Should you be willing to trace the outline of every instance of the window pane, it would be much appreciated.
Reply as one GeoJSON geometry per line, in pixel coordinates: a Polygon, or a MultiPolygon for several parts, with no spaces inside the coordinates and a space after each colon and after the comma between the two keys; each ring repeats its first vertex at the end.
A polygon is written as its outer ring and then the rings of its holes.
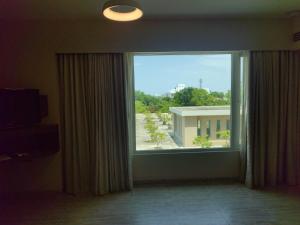
{"type": "Polygon", "coordinates": [[[201,120],[198,119],[197,124],[198,124],[197,129],[197,136],[201,136],[201,120]]]}
{"type": "Polygon", "coordinates": [[[210,137],[211,133],[210,134],[211,124],[209,119],[207,122],[207,132],[206,133],[207,137],[210,137]]]}
{"type": "Polygon", "coordinates": [[[216,129],[217,139],[220,139],[220,135],[221,125],[221,120],[217,120],[217,125],[216,129]]]}
{"type": "Polygon", "coordinates": [[[219,54],[217,55],[138,55],[134,56],[135,88],[136,128],[136,142],[137,150],[165,150],[169,149],[210,148],[230,147],[230,132],[229,128],[231,97],[231,54],[219,54]]]}

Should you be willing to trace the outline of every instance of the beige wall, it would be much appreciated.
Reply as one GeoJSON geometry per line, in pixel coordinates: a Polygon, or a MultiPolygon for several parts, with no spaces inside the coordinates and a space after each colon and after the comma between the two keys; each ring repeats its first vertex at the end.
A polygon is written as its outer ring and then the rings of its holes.
{"type": "Polygon", "coordinates": [[[212,151],[203,152],[182,154],[175,153],[167,154],[156,154],[146,155],[140,154],[135,156],[133,160],[133,177],[135,181],[157,181],[180,180],[216,179],[221,178],[238,178],[240,173],[239,171],[240,165],[240,153],[237,151],[226,151],[220,152],[212,151]]]}
{"type": "MultiPolygon", "coordinates": [[[[39,88],[43,94],[47,94],[49,98],[49,116],[45,122],[59,123],[59,103],[55,53],[62,52],[112,52],[135,51],[194,51],[268,49],[287,49],[292,47],[291,36],[292,29],[290,21],[286,20],[214,20],[192,21],[143,21],[135,23],[121,24],[108,22],[104,23],[100,21],[74,21],[67,21],[29,22],[10,22],[0,21],[1,30],[0,39],[0,77],[0,87],[24,87],[39,88]]],[[[17,165],[5,163],[0,165],[0,175],[1,185],[0,190],[61,190],[62,185],[61,168],[61,153],[51,157],[30,162],[21,162],[17,165]]],[[[189,165],[188,161],[182,163],[189,165]]]]}
{"type": "MultiPolygon", "coordinates": [[[[293,33],[300,32],[300,16],[296,17],[293,19],[293,33]]],[[[296,41],[298,42],[294,42],[294,48],[296,49],[300,49],[300,41],[296,41]]]]}
{"type": "Polygon", "coordinates": [[[220,130],[226,130],[226,120],[228,120],[231,118],[228,116],[214,116],[208,117],[210,116],[200,117],[194,116],[191,116],[187,117],[178,117],[177,121],[175,122],[185,124],[181,127],[183,131],[181,137],[179,132],[176,136],[177,139],[182,140],[183,146],[186,147],[195,147],[193,144],[194,138],[197,137],[197,121],[200,120],[201,122],[201,128],[202,136],[206,135],[207,123],[209,121],[211,121],[211,134],[210,139],[215,141],[216,137],[216,132],[217,122],[215,121],[220,120],[221,122],[221,126],[220,130]]]}
{"type": "Polygon", "coordinates": [[[173,120],[173,133],[175,141],[178,145],[182,145],[183,143],[183,138],[182,140],[183,134],[183,125],[182,123],[183,121],[181,116],[174,114],[172,114],[173,120]]]}
{"type": "Polygon", "coordinates": [[[197,117],[183,117],[185,121],[185,123],[183,129],[184,130],[182,138],[184,140],[183,142],[183,146],[186,147],[192,147],[193,145],[193,141],[194,139],[197,135],[197,117]]]}

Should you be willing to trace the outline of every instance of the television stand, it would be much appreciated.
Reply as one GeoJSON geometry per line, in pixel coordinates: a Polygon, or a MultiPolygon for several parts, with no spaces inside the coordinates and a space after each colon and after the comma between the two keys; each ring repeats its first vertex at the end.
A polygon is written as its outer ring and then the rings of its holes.
{"type": "Polygon", "coordinates": [[[29,127],[24,127],[12,128],[0,129],[0,161],[6,161],[12,158],[20,158],[29,156],[33,157],[37,157],[50,155],[55,153],[59,151],[59,142],[58,125],[48,124],[40,124],[29,127]]]}

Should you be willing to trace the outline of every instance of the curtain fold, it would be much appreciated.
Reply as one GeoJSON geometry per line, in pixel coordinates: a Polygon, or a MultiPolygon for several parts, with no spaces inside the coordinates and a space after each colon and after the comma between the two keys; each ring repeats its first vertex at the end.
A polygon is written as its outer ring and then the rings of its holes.
{"type": "Polygon", "coordinates": [[[300,185],[300,151],[299,144],[300,101],[300,51],[251,51],[249,85],[249,153],[247,172],[248,176],[246,180],[251,187],[260,187],[280,185],[300,185]]]}
{"type": "Polygon", "coordinates": [[[125,71],[124,60],[124,54],[59,54],[58,59],[59,77],[61,100],[61,120],[63,159],[64,177],[64,191],[73,194],[89,192],[99,195],[131,189],[131,181],[129,171],[130,164],[129,159],[128,126],[127,112],[126,89],[127,72],[125,71]]]}
{"type": "Polygon", "coordinates": [[[249,179],[249,174],[247,169],[248,169],[250,165],[249,162],[250,157],[249,154],[249,61],[250,55],[249,57],[249,52],[243,52],[241,58],[241,112],[241,181],[244,182],[249,179]]]}
{"type": "MultiPolygon", "coordinates": [[[[125,53],[124,56],[124,65],[126,76],[126,86],[125,84],[126,90],[127,110],[128,132],[128,138],[129,160],[129,165],[132,165],[132,161],[134,152],[136,148],[136,135],[135,114],[135,97],[134,76],[134,67],[133,54],[131,53],[125,53]]],[[[130,188],[132,189],[133,187],[133,183],[132,176],[133,178],[132,170],[132,166],[129,167],[130,188]]]]}

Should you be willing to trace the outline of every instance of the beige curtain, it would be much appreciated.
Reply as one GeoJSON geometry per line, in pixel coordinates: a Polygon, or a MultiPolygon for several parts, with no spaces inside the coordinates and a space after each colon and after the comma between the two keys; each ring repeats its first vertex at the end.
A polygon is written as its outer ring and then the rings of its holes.
{"type": "Polygon", "coordinates": [[[74,194],[88,192],[98,195],[131,189],[128,132],[126,97],[127,83],[127,72],[124,65],[124,54],[59,54],[58,59],[59,79],[61,99],[61,122],[64,176],[64,188],[65,192],[74,194]]]}
{"type": "Polygon", "coordinates": [[[241,133],[240,131],[241,139],[241,182],[245,182],[246,177],[249,177],[249,173],[248,175],[247,172],[251,171],[246,169],[251,165],[248,165],[249,161],[249,56],[249,52],[243,52],[242,56],[241,57],[242,61],[241,62],[241,133]]]}
{"type": "Polygon", "coordinates": [[[251,53],[250,64],[249,89],[249,152],[247,172],[247,177],[246,181],[253,187],[259,187],[279,185],[300,185],[300,150],[299,146],[300,134],[300,61],[300,51],[274,51],[262,52],[256,51],[251,53]]]}
{"type": "MultiPolygon", "coordinates": [[[[134,151],[136,148],[136,136],[135,115],[135,97],[134,76],[134,63],[133,54],[131,53],[125,53],[124,56],[124,65],[126,76],[126,86],[125,84],[126,90],[127,111],[128,131],[128,135],[129,157],[129,165],[132,165],[132,162],[134,151]]],[[[133,188],[132,171],[132,166],[129,166],[129,176],[130,180],[129,184],[131,189],[133,188]]]]}

